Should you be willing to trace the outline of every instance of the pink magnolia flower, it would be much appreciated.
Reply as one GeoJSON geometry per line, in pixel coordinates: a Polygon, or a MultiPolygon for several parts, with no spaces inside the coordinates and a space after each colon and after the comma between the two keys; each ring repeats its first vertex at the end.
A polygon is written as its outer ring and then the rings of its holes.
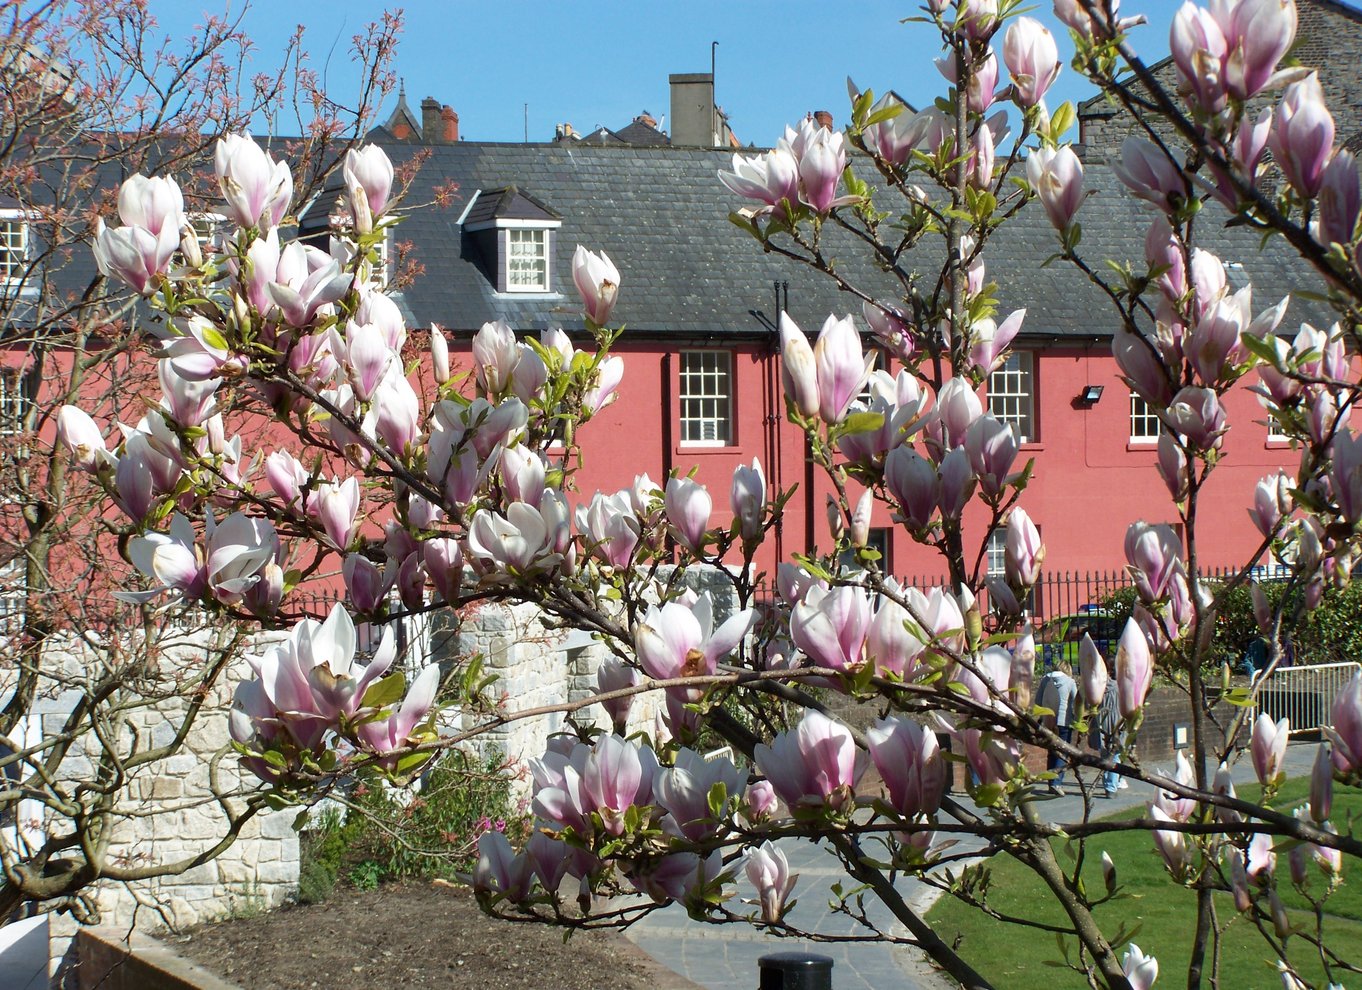
{"type": "Polygon", "coordinates": [[[1317,75],[1313,72],[1304,79],[1288,85],[1277,108],[1268,140],[1275,159],[1292,188],[1304,198],[1314,198],[1320,191],[1326,166],[1332,154],[1335,131],[1334,121],[1325,104],[1322,88],[1317,75]]]}
{"type": "Polygon", "coordinates": [[[1166,212],[1175,200],[1187,197],[1187,186],[1180,169],[1164,152],[1147,140],[1131,136],[1124,140],[1121,163],[1113,166],[1113,171],[1137,198],[1143,199],[1166,212]]]}
{"type": "Polygon", "coordinates": [[[764,820],[775,814],[778,799],[775,792],[769,781],[762,779],[754,782],[747,787],[744,802],[745,808],[744,813],[749,821],[759,821],[764,820]]]}
{"type": "Polygon", "coordinates": [[[1362,212],[1362,189],[1359,185],[1358,165],[1355,156],[1349,151],[1341,149],[1335,153],[1324,170],[1318,197],[1319,219],[1319,240],[1326,245],[1333,243],[1351,245],[1356,239],[1359,216],[1362,212]]]}
{"type": "MultiPolygon", "coordinates": [[[[1274,537],[1284,518],[1288,518],[1294,509],[1294,500],[1290,490],[1294,482],[1283,471],[1261,479],[1255,487],[1253,507],[1248,511],[1258,531],[1266,538],[1274,537]]],[[[1358,509],[1362,512],[1362,502],[1358,509]]],[[[1337,480],[1334,487],[1337,491],[1337,480]]]]}
{"type": "Polygon", "coordinates": [[[1345,426],[1341,426],[1334,435],[1330,449],[1331,465],[1328,476],[1340,514],[1348,523],[1355,523],[1362,519],[1362,439],[1345,426]]]}
{"type": "Polygon", "coordinates": [[[924,530],[935,513],[938,501],[939,485],[937,471],[930,461],[906,444],[889,451],[885,461],[885,483],[898,504],[900,518],[913,530],[924,530]]]}
{"type": "Polygon", "coordinates": [[[579,506],[576,511],[576,525],[585,540],[589,553],[611,566],[619,568],[627,567],[639,542],[641,531],[641,524],[634,511],[629,491],[621,491],[611,496],[597,492],[588,506],[579,506]]]}
{"type": "Polygon", "coordinates": [[[1057,149],[1038,148],[1030,152],[1026,161],[1026,174],[1028,182],[1039,198],[1052,225],[1061,232],[1067,230],[1072,224],[1086,196],[1082,164],[1070,146],[1066,145],[1057,149]]]}
{"type": "Polygon", "coordinates": [[[609,319],[616,302],[621,279],[618,269],[603,251],[598,254],[578,245],[573,255],[572,272],[575,285],[584,305],[586,316],[598,326],[603,326],[609,319]]]}
{"type": "Polygon", "coordinates": [[[1190,485],[1189,462],[1180,442],[1174,434],[1165,432],[1160,435],[1157,447],[1157,468],[1172,498],[1176,501],[1181,501],[1186,498],[1190,485]]]}
{"type": "Polygon", "coordinates": [[[870,602],[865,590],[856,585],[845,585],[826,591],[815,586],[808,589],[802,601],[795,605],[790,620],[790,634],[794,642],[815,665],[850,672],[864,664],[863,648],[871,614],[870,602]]]}
{"type": "Polygon", "coordinates": [[[1331,745],[1327,739],[1320,743],[1317,749],[1311,775],[1309,805],[1311,818],[1318,823],[1328,821],[1332,810],[1333,788],[1333,769],[1331,745]]]}
{"type": "Polygon", "coordinates": [[[561,493],[553,489],[544,489],[538,507],[525,502],[511,502],[504,515],[488,510],[476,511],[470,526],[467,543],[469,556],[476,561],[489,582],[502,582],[555,568],[562,564],[570,542],[570,534],[567,505],[561,493]]]}
{"type": "Polygon", "coordinates": [[[873,367],[875,357],[873,351],[868,357],[863,351],[859,333],[850,315],[839,320],[830,314],[823,325],[813,351],[819,398],[819,414],[825,423],[834,424],[842,422],[851,404],[864,385],[873,367]]]}
{"type": "Polygon", "coordinates": [[[1142,709],[1153,678],[1153,662],[1148,641],[1139,624],[1133,618],[1128,620],[1119,641],[1115,665],[1119,710],[1123,718],[1131,718],[1142,709]]]}
{"type": "Polygon", "coordinates": [[[600,738],[587,758],[582,776],[584,789],[593,802],[594,810],[601,815],[607,831],[619,835],[623,830],[623,814],[631,805],[648,803],[656,771],[656,764],[651,750],[645,750],[614,735],[605,735],[600,738]]]}
{"type": "Polygon", "coordinates": [[[1187,386],[1179,391],[1160,417],[1169,428],[1185,437],[1191,446],[1204,450],[1220,448],[1224,434],[1229,428],[1225,411],[1216,392],[1212,388],[1187,386]]]}
{"type": "Polygon", "coordinates": [[[71,451],[73,466],[79,470],[94,473],[113,464],[113,459],[108,450],[100,428],[88,414],[76,406],[64,405],[58,413],[56,430],[57,442],[71,451]]]}
{"type": "Polygon", "coordinates": [[[351,289],[354,279],[353,273],[344,271],[338,261],[313,247],[294,240],[281,250],[275,278],[264,286],[265,293],[289,325],[299,328],[308,327],[317,315],[340,299],[351,289]]]}
{"type": "Polygon", "coordinates": [[[1125,554],[1142,599],[1150,603],[1166,596],[1175,576],[1182,574],[1184,570],[1181,555],[1181,543],[1175,530],[1168,524],[1152,525],[1138,521],[1128,527],[1125,542],[1125,554]]]}
{"type": "Polygon", "coordinates": [[[778,147],[759,156],[745,157],[736,153],[732,156],[733,171],[720,171],[717,176],[725,186],[738,195],[761,202],[766,205],[757,213],[784,212],[783,201],[793,205],[799,201],[799,163],[788,147],[778,147]]]}
{"type": "Polygon", "coordinates": [[[820,407],[818,375],[814,352],[804,333],[786,313],[780,313],[781,364],[784,392],[788,400],[802,416],[809,418],[817,415],[820,407]]]}
{"type": "MultiPolygon", "coordinates": [[[[640,682],[639,671],[616,657],[607,657],[602,663],[597,672],[597,693],[604,694],[633,687],[640,682]]],[[[634,699],[634,695],[626,695],[622,697],[600,701],[617,732],[623,734],[634,699]]]]}
{"type": "Polygon", "coordinates": [[[744,860],[744,870],[749,881],[755,889],[763,920],[768,924],[775,924],[780,921],[788,901],[798,879],[798,874],[790,874],[788,861],[784,853],[768,839],[763,845],[750,848],[744,860]]]}
{"type": "MultiPolygon", "coordinates": [[[[701,595],[692,605],[671,601],[659,607],[651,605],[634,631],[635,648],[644,671],[654,678],[665,679],[715,673],[719,660],[734,650],[755,620],[755,612],[747,609],[730,617],[713,630],[713,606],[708,593],[701,595]]],[[[704,690],[693,692],[693,697],[699,697],[704,690]]]]}
{"type": "Polygon", "coordinates": [[[683,748],[677,752],[673,765],[655,771],[653,782],[653,801],[666,811],[669,817],[663,820],[663,828],[670,833],[694,841],[713,836],[721,823],[715,819],[709,803],[711,793],[716,786],[722,787],[726,804],[741,799],[747,775],[725,756],[708,759],[693,750],[683,748]]]}
{"type": "Polygon", "coordinates": [[[347,550],[357,531],[360,502],[359,479],[352,477],[343,482],[333,481],[318,484],[308,501],[308,514],[314,514],[332,545],[341,550],[347,550]]]}
{"type": "MultiPolygon", "coordinates": [[[[894,675],[906,680],[915,672],[914,660],[925,648],[924,638],[907,609],[885,595],[873,616],[866,631],[865,648],[867,659],[874,662],[877,673],[894,675]]],[[[890,581],[885,581],[889,591],[890,581]]]]}
{"type": "Polygon", "coordinates": [[[489,396],[499,396],[509,389],[512,376],[519,358],[519,351],[514,333],[511,327],[503,321],[485,323],[473,338],[472,353],[477,383],[481,392],[489,396]]]}
{"type": "Polygon", "coordinates": [[[868,301],[863,302],[862,313],[876,339],[901,361],[908,362],[916,351],[916,344],[909,318],[900,308],[891,304],[868,301]]]}
{"type": "Polygon", "coordinates": [[[939,808],[947,781],[947,765],[940,751],[935,734],[916,722],[895,715],[877,721],[865,731],[870,754],[889,792],[890,803],[896,811],[908,818],[934,815],[939,808]]]}
{"type": "Polygon", "coordinates": [[[705,487],[693,479],[686,477],[674,477],[667,482],[664,498],[664,509],[675,536],[691,553],[700,554],[702,550],[712,508],[712,500],[705,487]]]}
{"type": "Polygon", "coordinates": [[[1014,507],[1009,514],[1006,526],[1005,545],[1005,564],[1008,583],[1018,588],[1028,588],[1035,584],[1039,577],[1041,565],[1045,557],[1045,547],[1041,542],[1038,529],[1021,507],[1014,507]]]}
{"type": "Polygon", "coordinates": [[[473,887],[475,894],[484,897],[504,896],[509,902],[516,903],[524,900],[533,888],[534,876],[533,863],[525,853],[516,854],[503,832],[492,829],[482,833],[478,840],[478,858],[473,871],[473,887]]]}
{"type": "Polygon", "coordinates": [[[366,215],[372,220],[381,216],[386,209],[394,178],[393,165],[383,149],[377,145],[366,145],[360,148],[353,148],[347,151],[342,170],[344,187],[356,220],[356,229],[361,233],[368,233],[359,224],[359,216],[356,208],[362,198],[366,215]]]}
{"type": "Polygon", "coordinates": [[[286,214],[292,197],[293,185],[290,169],[286,163],[273,161],[269,155],[246,134],[227,134],[215,146],[215,168],[221,191],[231,219],[243,228],[258,227],[265,229],[278,226],[286,214]]]}
{"type": "Polygon", "coordinates": [[[1254,723],[1251,735],[1250,751],[1256,775],[1264,786],[1278,783],[1283,775],[1283,763],[1290,733],[1289,718],[1275,722],[1264,712],[1254,723]]]}
{"type": "Polygon", "coordinates": [[[858,752],[849,729],[815,710],[808,710],[796,729],[778,734],[770,745],[758,743],[754,752],[755,761],[786,805],[792,809],[825,807],[834,811],[847,810],[853,805],[855,788],[864,770],[865,760],[858,752]]]}
{"type": "Polygon", "coordinates": [[[938,394],[934,414],[942,429],[944,445],[947,449],[963,445],[966,441],[969,428],[983,415],[982,403],[973,387],[964,378],[952,378],[943,385],[938,394]]]}
{"type": "Polygon", "coordinates": [[[1120,326],[1113,336],[1112,351],[1124,379],[1137,394],[1156,409],[1165,408],[1173,401],[1173,390],[1167,373],[1160,359],[1155,345],[1139,334],[1120,326]]]}
{"type": "Polygon", "coordinates": [[[1122,959],[1123,972],[1131,985],[1131,990],[1151,990],[1158,974],[1158,960],[1152,955],[1145,955],[1135,943],[1131,942],[1122,959]]]}
{"type": "Polygon", "coordinates": [[[362,554],[352,553],[347,555],[343,563],[342,571],[349,599],[356,611],[362,613],[373,612],[385,601],[395,576],[371,561],[362,554]]]}
{"type": "Polygon", "coordinates": [[[1009,27],[1004,37],[1003,56],[1012,77],[1015,99],[1021,107],[1031,107],[1039,103],[1060,72],[1061,65],[1055,40],[1047,28],[1034,18],[1024,16],[1016,19],[1009,27]]]}
{"type": "Polygon", "coordinates": [[[424,669],[410,686],[398,710],[388,718],[362,723],[357,730],[361,742],[366,748],[379,755],[389,755],[400,751],[411,745],[413,734],[420,723],[426,719],[434,705],[440,682],[440,668],[433,664],[424,669]]]}
{"type": "Polygon", "coordinates": [[[1227,95],[1224,68],[1228,46],[1223,30],[1212,11],[1187,2],[1176,13],[1170,29],[1170,47],[1180,82],[1179,90],[1189,93],[1194,105],[1207,114],[1217,114],[1225,108],[1227,95]]]}
{"type": "Polygon", "coordinates": [[[971,338],[970,361],[977,368],[986,373],[998,369],[1006,358],[1006,350],[1021,329],[1026,313],[1024,308],[1009,314],[999,326],[992,318],[977,319],[970,328],[971,338]]]}
{"type": "MultiPolygon", "coordinates": [[[[624,359],[617,355],[606,358],[596,369],[594,385],[583,393],[584,421],[597,414],[618,397],[618,388],[623,378],[624,370],[624,359]]],[[[522,356],[517,366],[515,379],[518,384],[522,372],[529,363],[527,356],[522,356]]],[[[533,361],[541,367],[538,356],[533,354],[533,361]]],[[[531,391],[537,391],[538,385],[531,391]]]]}
{"type": "Polygon", "coordinates": [[[837,197],[837,188],[846,167],[847,159],[843,133],[823,127],[810,119],[804,119],[796,132],[787,127],[782,143],[790,149],[798,164],[800,200],[819,213],[826,213],[833,208],[855,200],[851,197],[837,197]]]}
{"type": "Polygon", "coordinates": [[[1333,747],[1333,765],[1338,772],[1345,775],[1362,773],[1362,673],[1357,673],[1335,698],[1331,708],[1331,724],[1323,730],[1333,747]]]}
{"type": "Polygon", "coordinates": [[[1089,634],[1085,632],[1080,642],[1079,653],[1080,679],[1079,683],[1085,703],[1094,709],[1101,705],[1107,691],[1109,676],[1104,658],[1089,634]]]}
{"type": "Polygon", "coordinates": [[[737,523],[738,533],[744,542],[759,540],[761,536],[766,496],[766,480],[759,460],[754,458],[751,466],[740,465],[734,470],[730,499],[733,516],[737,523]]]}

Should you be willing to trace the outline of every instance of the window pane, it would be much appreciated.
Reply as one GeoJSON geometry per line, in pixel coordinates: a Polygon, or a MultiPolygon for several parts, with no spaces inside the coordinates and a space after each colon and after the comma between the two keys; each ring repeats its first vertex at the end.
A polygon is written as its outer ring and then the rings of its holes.
{"type": "Polygon", "coordinates": [[[0,281],[16,281],[22,278],[25,273],[27,244],[28,225],[26,221],[21,219],[9,218],[0,221],[0,281]]]}
{"type": "Polygon", "coordinates": [[[1161,420],[1145,400],[1132,390],[1130,394],[1130,439],[1134,441],[1145,440],[1157,440],[1162,433],[1163,427],[1161,420]]]}
{"type": "Polygon", "coordinates": [[[1018,351],[1011,354],[1004,365],[990,375],[988,385],[989,413],[1012,426],[1018,442],[1027,442],[1035,440],[1032,359],[1031,352],[1018,351]]]}
{"type": "Polygon", "coordinates": [[[727,352],[715,351],[682,352],[680,372],[680,414],[681,442],[686,443],[725,445],[731,441],[731,357],[727,352]]]}
{"type": "Polygon", "coordinates": [[[13,434],[21,431],[27,410],[28,400],[24,387],[24,375],[21,369],[10,367],[0,369],[0,434],[13,434]]]}
{"type": "Polygon", "coordinates": [[[508,287],[514,290],[547,290],[547,231],[540,229],[510,229],[508,233],[509,254],[508,261],[508,287]]]}

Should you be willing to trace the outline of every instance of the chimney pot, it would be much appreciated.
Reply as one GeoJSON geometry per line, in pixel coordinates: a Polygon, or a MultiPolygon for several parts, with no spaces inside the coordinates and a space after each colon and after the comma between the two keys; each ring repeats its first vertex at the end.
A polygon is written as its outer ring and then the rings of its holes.
{"type": "Polygon", "coordinates": [[[813,116],[818,125],[824,129],[831,131],[833,128],[834,122],[832,114],[828,111],[824,110],[818,110],[814,112],[813,116]]]}

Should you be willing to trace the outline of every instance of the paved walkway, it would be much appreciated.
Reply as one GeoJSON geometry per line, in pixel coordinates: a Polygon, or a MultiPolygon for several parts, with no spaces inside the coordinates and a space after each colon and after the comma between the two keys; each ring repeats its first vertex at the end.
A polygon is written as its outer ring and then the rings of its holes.
{"type": "MultiPolygon", "coordinates": [[[[937,974],[921,954],[910,948],[867,943],[839,944],[776,938],[754,928],[737,925],[708,925],[691,921],[682,908],[673,905],[652,914],[628,930],[628,937],[657,961],[706,990],[752,990],[758,983],[758,958],[769,953],[788,951],[816,952],[834,959],[833,987],[840,990],[941,990],[954,985],[937,974]]],[[[851,885],[833,855],[805,839],[780,842],[794,872],[801,876],[794,893],[798,903],[788,917],[793,924],[819,934],[851,934],[860,931],[858,922],[828,909],[832,885],[840,880],[848,890],[851,885]]],[[[1142,804],[1153,797],[1153,787],[1133,783],[1114,799],[1094,801],[1096,816],[1142,804]]],[[[1043,806],[1051,820],[1072,821],[1081,817],[1082,803],[1069,776],[1069,797],[1047,799],[1043,806]]],[[[1289,746],[1285,768],[1289,776],[1309,775],[1315,753],[1316,743],[1289,746]]],[[[913,906],[925,911],[937,894],[933,889],[911,879],[903,879],[896,885],[913,906]]],[[[873,922],[897,933],[903,932],[878,900],[867,897],[867,913],[873,922]]],[[[1236,784],[1254,779],[1247,753],[1235,769],[1236,784]]],[[[753,890],[739,870],[738,897],[752,898],[753,890]]]]}

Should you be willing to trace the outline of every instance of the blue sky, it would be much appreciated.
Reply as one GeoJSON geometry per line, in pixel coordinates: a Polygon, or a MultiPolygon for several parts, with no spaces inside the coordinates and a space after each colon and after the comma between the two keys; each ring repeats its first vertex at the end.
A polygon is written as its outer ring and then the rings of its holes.
{"type": "MultiPolygon", "coordinates": [[[[841,126],[847,116],[846,76],[877,92],[891,87],[921,106],[945,88],[929,59],[937,53],[933,32],[924,25],[898,23],[916,9],[902,1],[692,0],[644,3],[615,0],[569,0],[555,3],[508,0],[493,4],[438,0],[408,0],[397,65],[414,111],[426,95],[456,108],[464,140],[519,141],[524,138],[527,103],[530,140],[550,140],[555,123],[569,121],[582,133],[603,124],[618,129],[644,109],[660,118],[669,112],[668,73],[709,71],[711,41],[718,41],[716,95],[742,142],[770,146],[785,125],[816,109],[830,109],[841,126]]],[[[270,67],[294,25],[303,24],[315,68],[327,66],[328,81],[342,99],[353,89],[347,51],[349,40],[383,5],[359,0],[262,0],[246,12],[242,25],[257,43],[255,71],[270,67]]],[[[1150,61],[1167,53],[1167,26],[1176,6],[1174,0],[1126,1],[1122,14],[1144,13],[1151,22],[1134,36],[1137,47],[1150,61]]],[[[149,0],[150,8],[165,30],[182,37],[209,10],[222,10],[207,0],[149,0]]],[[[1032,11],[1056,31],[1066,63],[1055,99],[1079,99],[1093,91],[1068,68],[1068,34],[1055,22],[1047,3],[1032,11]]]]}

